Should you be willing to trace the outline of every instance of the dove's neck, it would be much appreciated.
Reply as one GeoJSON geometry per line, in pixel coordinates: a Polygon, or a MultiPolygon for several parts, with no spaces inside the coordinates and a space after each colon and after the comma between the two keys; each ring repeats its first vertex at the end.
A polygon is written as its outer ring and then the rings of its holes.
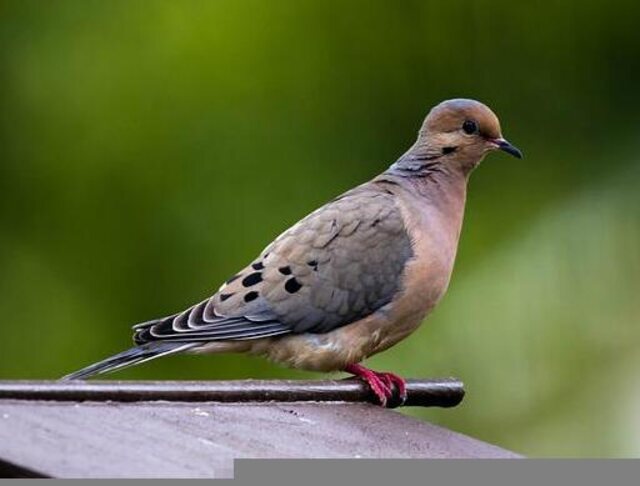
{"type": "Polygon", "coordinates": [[[442,160],[443,156],[442,152],[429,150],[425,147],[421,147],[417,141],[416,144],[413,146],[394,163],[389,168],[386,172],[401,177],[426,177],[431,173],[442,170],[442,160]]]}
{"type": "Polygon", "coordinates": [[[455,176],[462,175],[465,180],[484,157],[487,151],[486,146],[479,144],[473,144],[464,146],[449,139],[444,133],[428,136],[419,136],[415,143],[387,171],[401,177],[418,177],[427,178],[434,177],[438,172],[447,176],[453,175],[455,176]]]}
{"type": "Polygon", "coordinates": [[[403,186],[410,188],[415,194],[425,198],[433,205],[441,206],[445,209],[452,206],[457,210],[463,210],[469,171],[464,169],[460,164],[453,163],[445,154],[419,150],[414,146],[386,170],[383,175],[391,177],[397,181],[401,181],[403,186]],[[456,202],[462,202],[462,207],[460,205],[456,202]]]}
{"type": "Polygon", "coordinates": [[[421,212],[436,213],[440,215],[455,228],[455,233],[462,222],[466,198],[466,191],[468,176],[461,171],[444,166],[436,162],[431,162],[412,169],[400,168],[393,165],[378,178],[382,181],[387,181],[402,187],[404,192],[409,193],[420,206],[421,212]]]}
{"type": "Polygon", "coordinates": [[[396,186],[394,191],[404,202],[411,225],[421,228],[425,231],[434,231],[440,234],[446,241],[448,247],[454,250],[454,255],[461,229],[464,213],[466,197],[466,190],[469,172],[464,170],[457,164],[447,163],[439,158],[424,156],[409,151],[386,171],[377,178],[382,183],[386,182],[396,186]]]}

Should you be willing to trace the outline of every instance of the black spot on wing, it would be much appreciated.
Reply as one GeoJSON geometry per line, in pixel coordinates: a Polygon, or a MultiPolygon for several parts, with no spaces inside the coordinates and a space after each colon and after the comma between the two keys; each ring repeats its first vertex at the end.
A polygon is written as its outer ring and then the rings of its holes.
{"type": "Polygon", "coordinates": [[[290,293],[292,294],[298,292],[302,287],[302,286],[295,277],[291,277],[293,278],[288,279],[285,284],[285,290],[290,293]]]}
{"type": "Polygon", "coordinates": [[[246,294],[245,293],[244,300],[247,304],[248,303],[258,298],[259,294],[255,291],[251,291],[246,294]]]}
{"type": "Polygon", "coordinates": [[[253,269],[257,271],[265,269],[264,268],[264,264],[261,262],[256,262],[251,265],[253,269]]]}
{"type": "Polygon", "coordinates": [[[259,283],[262,281],[262,273],[260,272],[255,272],[245,277],[242,281],[242,285],[245,287],[250,287],[259,283]]]}
{"type": "Polygon", "coordinates": [[[290,275],[292,272],[290,267],[288,266],[283,266],[278,269],[281,274],[284,275],[290,275]]]}

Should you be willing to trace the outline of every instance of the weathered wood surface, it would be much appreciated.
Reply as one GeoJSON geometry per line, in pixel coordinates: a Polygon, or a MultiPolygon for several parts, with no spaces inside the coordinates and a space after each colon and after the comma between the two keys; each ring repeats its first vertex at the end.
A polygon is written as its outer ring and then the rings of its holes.
{"type": "Polygon", "coordinates": [[[296,402],[144,401],[62,401],[7,398],[0,399],[0,475],[10,476],[22,473],[47,477],[162,477],[201,478],[232,477],[234,458],[406,458],[519,457],[505,450],[387,409],[365,403],[300,401],[296,402]]]}

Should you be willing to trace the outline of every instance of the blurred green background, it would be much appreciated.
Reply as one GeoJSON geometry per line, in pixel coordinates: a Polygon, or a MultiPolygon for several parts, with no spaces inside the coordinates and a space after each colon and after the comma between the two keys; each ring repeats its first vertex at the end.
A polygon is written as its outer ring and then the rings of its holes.
{"type": "MultiPolygon", "coordinates": [[[[458,409],[408,412],[530,456],[617,457],[640,456],[640,170],[637,153],[640,146],[640,40],[638,3],[594,0],[546,2],[328,1],[1,1],[0,7],[0,379],[55,378],[130,345],[130,324],[175,312],[206,297],[285,228],[336,195],[384,170],[411,144],[427,109],[443,99],[462,96],[483,100],[501,116],[504,134],[526,152],[525,161],[495,153],[473,174],[459,255],[448,295],[416,334],[367,364],[414,377],[455,375],[465,380],[469,395],[458,409]]],[[[246,356],[181,357],[166,358],[113,376],[122,379],[213,379],[323,376],[283,369],[246,356]]]]}

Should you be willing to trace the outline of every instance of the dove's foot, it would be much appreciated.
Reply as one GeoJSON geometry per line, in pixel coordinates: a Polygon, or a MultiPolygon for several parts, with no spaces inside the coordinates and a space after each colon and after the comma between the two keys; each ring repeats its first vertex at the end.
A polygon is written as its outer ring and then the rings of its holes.
{"type": "Polygon", "coordinates": [[[359,364],[351,364],[346,367],[345,371],[354,375],[365,381],[379,400],[381,406],[391,408],[404,404],[407,398],[406,385],[405,380],[401,377],[392,373],[384,372],[377,372],[369,369],[359,364]]]}

